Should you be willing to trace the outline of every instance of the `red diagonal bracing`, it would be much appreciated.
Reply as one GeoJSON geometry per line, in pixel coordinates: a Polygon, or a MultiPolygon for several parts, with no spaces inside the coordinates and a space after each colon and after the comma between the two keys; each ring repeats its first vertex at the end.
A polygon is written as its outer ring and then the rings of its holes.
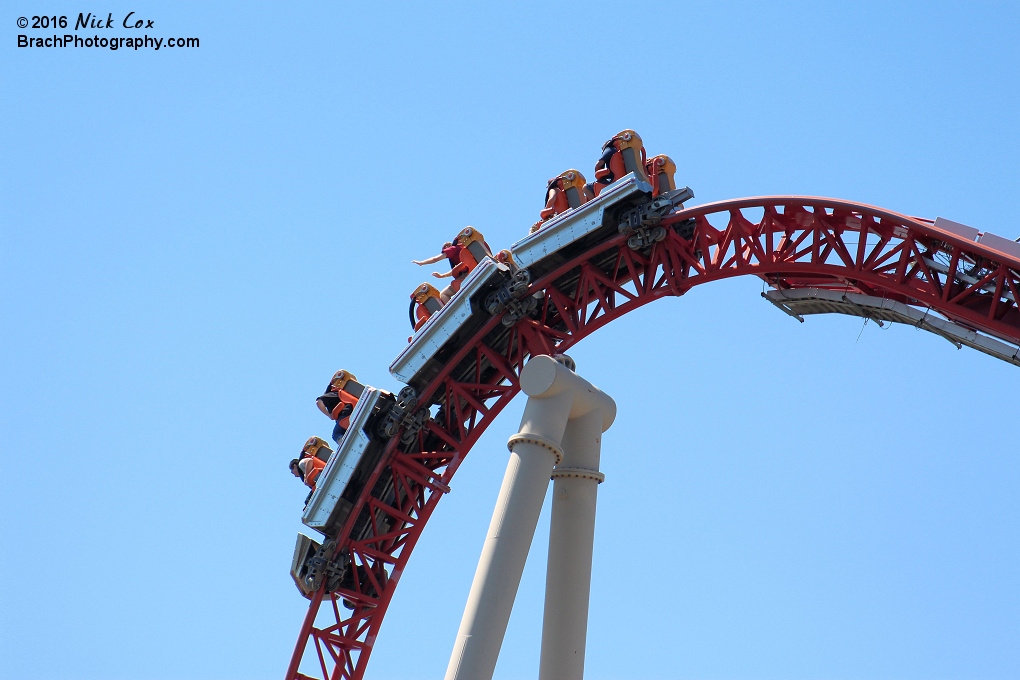
{"type": "Polygon", "coordinates": [[[834,199],[784,196],[732,200],[679,211],[665,218],[666,238],[642,252],[628,249],[625,236],[614,236],[566,262],[534,283],[530,293],[545,293],[536,316],[519,321],[499,342],[489,344],[501,321],[495,316],[458,350],[435,379],[422,392],[421,404],[441,405],[439,414],[402,450],[395,436],[355,505],[337,547],[366,568],[365,579],[355,573],[355,589],[313,596],[286,678],[362,679],[385,612],[417,541],[458,468],[486,428],[519,391],[519,371],[532,355],[562,352],[602,326],[655,299],[681,295],[698,284],[741,275],[756,275],[778,288],[820,287],[883,297],[939,312],[950,320],[1020,345],[1020,261],[954,234],[935,229],[931,223],[871,206],[834,199]],[[355,519],[365,510],[370,516],[365,535],[351,537],[355,519]],[[694,218],[694,234],[687,240],[671,227],[694,218]],[[391,479],[389,499],[370,496],[380,488],[379,479],[391,479]],[[942,259],[949,274],[934,270],[927,262],[942,259]],[[341,604],[345,598],[355,607],[350,611],[341,604]]]}

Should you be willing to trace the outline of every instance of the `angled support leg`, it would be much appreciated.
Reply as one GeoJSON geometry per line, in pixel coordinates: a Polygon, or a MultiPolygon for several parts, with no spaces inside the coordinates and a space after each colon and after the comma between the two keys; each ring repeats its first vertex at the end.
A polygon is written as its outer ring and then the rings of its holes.
{"type": "Polygon", "coordinates": [[[529,396],[519,432],[508,441],[511,455],[474,578],[446,675],[446,680],[491,680],[553,469],[563,458],[562,441],[569,421],[596,411],[610,423],[615,416],[615,402],[553,357],[542,355],[532,359],[521,372],[521,388],[529,396]]]}
{"type": "Polygon", "coordinates": [[[598,485],[605,479],[599,468],[601,444],[604,423],[601,409],[569,421],[562,441],[563,459],[552,472],[554,481],[539,680],[579,680],[583,679],[598,485]]]}

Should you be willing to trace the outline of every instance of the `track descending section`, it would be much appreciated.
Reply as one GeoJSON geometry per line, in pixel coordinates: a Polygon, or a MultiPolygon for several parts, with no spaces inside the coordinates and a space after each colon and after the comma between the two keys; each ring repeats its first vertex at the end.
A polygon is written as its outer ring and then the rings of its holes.
{"type": "MultiPolygon", "coordinates": [[[[963,342],[1015,364],[1020,340],[1020,245],[943,219],[933,222],[843,200],[812,197],[778,196],[731,200],[675,211],[660,220],[666,235],[655,243],[638,243],[617,229],[621,215],[607,211],[604,236],[580,249],[555,253],[532,266],[529,294],[543,292],[537,310],[508,327],[493,315],[453,352],[436,375],[418,389],[419,404],[429,406],[431,417],[412,438],[393,436],[339,534],[337,552],[349,551],[353,585],[327,594],[320,588],[312,597],[286,678],[359,679],[363,676],[386,610],[421,532],[474,443],[519,390],[519,374],[528,357],[563,352],[594,331],[638,307],[667,296],[680,296],[699,284],[742,275],[757,275],[770,285],[773,303],[786,294],[783,310],[797,316],[796,302],[806,300],[817,306],[802,312],[830,311],[901,322],[918,321],[917,326],[963,342]]],[[[420,635],[431,636],[425,616],[420,635]]]]}

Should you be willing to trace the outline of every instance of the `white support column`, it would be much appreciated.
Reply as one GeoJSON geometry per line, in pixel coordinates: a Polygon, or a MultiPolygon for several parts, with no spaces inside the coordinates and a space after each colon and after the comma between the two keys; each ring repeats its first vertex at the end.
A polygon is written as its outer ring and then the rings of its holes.
{"type": "Polygon", "coordinates": [[[511,455],[470,592],[446,675],[446,680],[491,680],[553,468],[562,458],[561,442],[569,419],[599,411],[607,429],[615,416],[615,402],[551,357],[543,355],[533,358],[520,373],[521,388],[529,397],[519,432],[508,441],[511,455]]]}
{"type": "Polygon", "coordinates": [[[598,485],[605,479],[599,468],[603,422],[601,410],[593,412],[569,421],[562,441],[563,459],[552,473],[554,483],[539,680],[579,680],[583,679],[598,485]]]}

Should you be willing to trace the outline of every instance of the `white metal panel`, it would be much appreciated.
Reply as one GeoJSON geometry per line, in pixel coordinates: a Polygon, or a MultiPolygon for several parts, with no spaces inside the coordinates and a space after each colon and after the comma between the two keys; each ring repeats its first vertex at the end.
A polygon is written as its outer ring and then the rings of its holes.
{"type": "Polygon", "coordinates": [[[316,481],[316,488],[303,514],[302,520],[305,525],[320,531],[326,526],[335,507],[369,444],[369,438],[364,431],[365,425],[381,395],[381,391],[367,386],[351,415],[350,426],[340,443],[316,481]]]}
{"type": "Polygon", "coordinates": [[[981,234],[977,241],[981,244],[994,249],[1007,255],[1015,260],[1020,261],[1020,243],[1015,242],[988,232],[981,234]]]}
{"type": "Polygon", "coordinates": [[[632,172],[602,190],[598,197],[576,208],[570,209],[550,220],[538,231],[513,244],[511,251],[514,259],[520,267],[525,268],[594,231],[602,226],[604,210],[608,205],[639,192],[652,193],[652,185],[638,179],[632,172]]]}
{"type": "Polygon", "coordinates": [[[943,218],[937,217],[934,223],[934,227],[954,234],[967,240],[974,241],[978,238],[980,231],[975,228],[943,218]]]}
{"type": "Polygon", "coordinates": [[[441,347],[445,344],[471,315],[470,299],[475,292],[488,281],[493,273],[508,271],[507,267],[486,257],[467,276],[460,289],[440,311],[432,315],[426,323],[416,334],[409,345],[398,356],[389,368],[391,375],[407,384],[411,379],[441,347]]]}

